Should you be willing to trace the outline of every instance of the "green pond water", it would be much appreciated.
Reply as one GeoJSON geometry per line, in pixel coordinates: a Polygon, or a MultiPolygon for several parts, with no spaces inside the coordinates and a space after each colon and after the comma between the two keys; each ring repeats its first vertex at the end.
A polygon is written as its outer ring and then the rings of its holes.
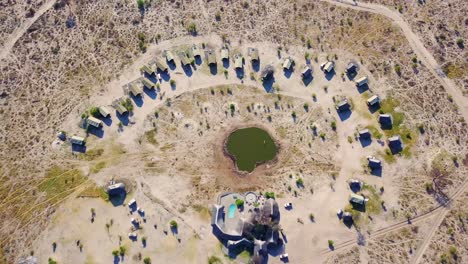
{"type": "Polygon", "coordinates": [[[234,158],[238,169],[242,171],[252,172],[255,168],[257,163],[265,162],[274,159],[277,151],[277,147],[268,133],[264,130],[254,127],[249,128],[239,129],[229,135],[226,146],[227,150],[234,158]]]}

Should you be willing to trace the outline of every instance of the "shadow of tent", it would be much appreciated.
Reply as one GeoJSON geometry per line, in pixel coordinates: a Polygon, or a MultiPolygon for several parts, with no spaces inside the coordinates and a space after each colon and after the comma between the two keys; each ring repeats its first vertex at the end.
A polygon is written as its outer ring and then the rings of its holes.
{"type": "Polygon", "coordinates": [[[264,79],[263,78],[262,84],[264,88],[267,93],[273,92],[273,84],[275,83],[275,79],[274,76],[269,76],[271,77],[268,77],[264,79]]]}
{"type": "Polygon", "coordinates": [[[361,85],[358,86],[357,84],[356,87],[357,89],[360,94],[364,93],[365,91],[369,90],[369,88],[368,84],[365,84],[361,85]]]}
{"type": "Polygon", "coordinates": [[[110,115],[104,118],[101,118],[101,119],[105,125],[109,127],[110,125],[111,127],[112,122],[113,122],[111,117],[110,115]]]}
{"type": "Polygon", "coordinates": [[[230,63],[229,59],[224,59],[222,60],[223,64],[223,67],[227,69],[230,67],[230,63]]]}
{"type": "Polygon", "coordinates": [[[373,105],[368,107],[369,110],[372,114],[376,112],[380,109],[380,103],[377,103],[373,105]]]}
{"type": "Polygon", "coordinates": [[[148,97],[154,100],[155,98],[156,100],[157,94],[155,89],[149,89],[145,86],[143,90],[144,90],[145,94],[149,96],[148,97]]]}
{"type": "Polygon", "coordinates": [[[117,192],[119,193],[114,193],[111,195],[109,195],[109,200],[113,206],[119,206],[123,205],[126,198],[126,192],[122,190],[123,191],[117,192]]]}
{"type": "Polygon", "coordinates": [[[375,168],[371,169],[371,175],[377,176],[378,177],[382,177],[382,167],[378,167],[380,168],[375,168]]]}
{"type": "Polygon", "coordinates": [[[270,255],[276,257],[280,255],[284,252],[284,244],[282,240],[280,239],[278,239],[278,244],[270,243],[267,245],[268,255],[270,255]]]}
{"type": "Polygon", "coordinates": [[[366,208],[365,204],[361,205],[362,204],[352,203],[351,204],[353,208],[354,209],[361,212],[366,212],[366,208]]]}
{"type": "Polygon", "coordinates": [[[325,77],[329,82],[335,75],[336,74],[334,68],[332,71],[327,73],[326,71],[325,73],[325,77]]]}
{"type": "Polygon", "coordinates": [[[349,229],[351,229],[353,226],[354,221],[352,219],[350,220],[343,220],[343,224],[349,229]]]}
{"type": "Polygon", "coordinates": [[[167,82],[169,81],[171,77],[170,73],[167,70],[165,71],[160,72],[161,79],[167,82]]]}
{"type": "Polygon", "coordinates": [[[391,130],[393,126],[392,125],[391,123],[380,123],[380,128],[383,130],[391,130]]]}
{"type": "Polygon", "coordinates": [[[403,149],[404,148],[400,145],[396,145],[398,146],[389,146],[389,148],[392,154],[396,154],[400,153],[403,149]]]}
{"type": "Polygon", "coordinates": [[[104,130],[101,127],[97,128],[92,126],[88,126],[88,133],[89,133],[99,138],[103,138],[104,134],[104,130]]]}
{"type": "Polygon", "coordinates": [[[176,68],[176,64],[174,60],[170,60],[172,61],[167,62],[167,64],[170,70],[175,70],[176,68]]]}
{"type": "Polygon", "coordinates": [[[309,75],[304,77],[303,76],[302,80],[305,86],[307,86],[312,82],[314,78],[313,79],[313,75],[309,75]]]}
{"type": "Polygon", "coordinates": [[[284,69],[283,68],[284,76],[289,79],[292,75],[292,74],[294,71],[294,66],[292,66],[288,69],[284,69]]]}
{"type": "Polygon", "coordinates": [[[197,65],[201,65],[202,61],[201,56],[195,56],[194,60],[195,58],[195,64],[197,65]]]}
{"type": "Polygon", "coordinates": [[[255,72],[259,72],[260,68],[260,60],[254,60],[251,62],[252,68],[255,72]]]}
{"type": "Polygon", "coordinates": [[[217,73],[217,64],[213,63],[209,65],[210,71],[210,72],[212,75],[216,75],[217,73]]]}
{"type": "Polygon", "coordinates": [[[185,76],[191,77],[193,74],[192,68],[190,64],[189,64],[182,66],[182,68],[184,72],[187,75],[185,76]]]}
{"type": "Polygon", "coordinates": [[[143,104],[143,97],[140,95],[135,96],[131,95],[130,96],[134,102],[137,107],[141,108],[143,104]]]}
{"type": "Polygon", "coordinates": [[[355,71],[347,72],[346,71],[346,75],[349,80],[353,80],[357,75],[357,71],[353,70],[355,71]]]}
{"type": "Polygon", "coordinates": [[[352,113],[352,111],[348,110],[347,111],[343,111],[341,112],[337,111],[339,117],[341,121],[345,121],[345,120],[349,119],[352,113]]]}
{"type": "Polygon", "coordinates": [[[116,115],[122,125],[127,126],[129,122],[129,116],[128,112],[123,114],[124,115],[122,115],[117,112],[116,115]]]}
{"type": "Polygon", "coordinates": [[[364,148],[372,144],[372,139],[369,139],[359,138],[359,141],[362,147],[364,148]]]}
{"type": "Polygon", "coordinates": [[[244,69],[242,68],[236,68],[235,70],[237,78],[242,79],[244,78],[244,69]]]}
{"type": "Polygon", "coordinates": [[[115,264],[119,264],[120,262],[120,257],[118,256],[114,256],[113,263],[115,264]]]}
{"type": "Polygon", "coordinates": [[[83,145],[72,144],[72,150],[73,152],[84,153],[86,152],[86,147],[87,146],[83,145]]]}
{"type": "Polygon", "coordinates": [[[173,235],[177,235],[178,233],[178,228],[173,226],[170,227],[171,232],[173,235]]]}
{"type": "Polygon", "coordinates": [[[146,73],[145,72],[145,77],[154,83],[157,83],[158,82],[157,78],[155,74],[149,75],[146,73]]]}

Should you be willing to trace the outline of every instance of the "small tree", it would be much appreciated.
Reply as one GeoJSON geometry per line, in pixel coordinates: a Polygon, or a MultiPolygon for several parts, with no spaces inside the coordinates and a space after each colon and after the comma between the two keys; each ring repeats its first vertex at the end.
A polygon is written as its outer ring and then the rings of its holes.
{"type": "Polygon", "coordinates": [[[112,253],[113,256],[116,257],[119,255],[119,250],[113,250],[112,253]]]}
{"type": "Polygon", "coordinates": [[[176,81],[172,79],[170,81],[170,85],[173,86],[177,85],[176,84],[176,81]]]}
{"type": "Polygon", "coordinates": [[[275,199],[275,193],[273,192],[265,192],[265,196],[268,200],[270,198],[275,199]]]}
{"type": "Polygon", "coordinates": [[[146,257],[143,259],[143,263],[146,264],[151,264],[151,260],[150,257],[146,257]]]}
{"type": "Polygon", "coordinates": [[[309,216],[309,218],[313,223],[315,219],[315,217],[313,213],[310,213],[309,216]]]}
{"type": "Polygon", "coordinates": [[[336,130],[337,125],[335,121],[332,121],[331,124],[331,128],[334,130],[336,130]]]}
{"type": "Polygon", "coordinates": [[[137,4],[139,9],[143,9],[144,7],[144,0],[137,0],[137,4]]]}
{"type": "Polygon", "coordinates": [[[332,240],[328,240],[328,245],[330,248],[334,247],[334,241],[332,240]]]}
{"type": "Polygon", "coordinates": [[[302,178],[298,178],[296,181],[296,183],[299,187],[303,187],[304,185],[303,179],[302,178]]]}
{"type": "Polygon", "coordinates": [[[91,107],[89,113],[90,111],[90,114],[94,117],[99,117],[100,115],[99,109],[96,107],[91,107]]]}
{"type": "Polygon", "coordinates": [[[197,34],[197,28],[196,24],[192,22],[192,23],[189,24],[187,28],[187,29],[189,33],[194,35],[197,34]]]}
{"type": "Polygon", "coordinates": [[[57,264],[57,261],[56,261],[51,258],[48,259],[48,264],[57,264]]]}
{"type": "Polygon", "coordinates": [[[235,110],[235,105],[234,104],[230,104],[230,106],[229,107],[231,112],[234,112],[235,110]]]}
{"type": "Polygon", "coordinates": [[[297,117],[296,113],[294,110],[291,115],[294,119],[297,117]]]}
{"type": "Polygon", "coordinates": [[[126,253],[126,248],[124,246],[120,246],[119,249],[119,254],[122,258],[126,253]]]}
{"type": "Polygon", "coordinates": [[[244,200],[240,199],[236,199],[235,203],[237,207],[242,207],[244,204],[244,200]]]}
{"type": "Polygon", "coordinates": [[[170,227],[176,229],[178,228],[178,224],[175,220],[171,220],[170,223],[170,227]]]}
{"type": "Polygon", "coordinates": [[[464,40],[460,38],[458,38],[456,42],[457,45],[461,48],[465,47],[464,46],[464,40]]]}
{"type": "Polygon", "coordinates": [[[394,67],[396,73],[399,75],[401,74],[401,66],[398,64],[397,63],[394,67]]]}

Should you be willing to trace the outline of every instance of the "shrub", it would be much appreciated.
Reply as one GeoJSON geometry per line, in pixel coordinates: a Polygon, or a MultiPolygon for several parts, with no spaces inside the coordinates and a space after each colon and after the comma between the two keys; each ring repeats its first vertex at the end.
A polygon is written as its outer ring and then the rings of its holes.
{"type": "Polygon", "coordinates": [[[295,111],[293,111],[291,115],[293,118],[296,118],[297,116],[295,111]]]}
{"type": "Polygon", "coordinates": [[[304,105],[303,106],[306,111],[308,111],[309,107],[308,103],[304,103],[304,105]]]}
{"type": "Polygon", "coordinates": [[[304,182],[302,178],[298,178],[296,181],[296,184],[299,186],[304,186],[304,182]]]}
{"type": "Polygon", "coordinates": [[[222,260],[219,258],[215,256],[210,256],[208,259],[208,264],[222,264],[222,260]]]}
{"type": "Polygon", "coordinates": [[[124,246],[120,246],[119,249],[119,254],[120,256],[124,256],[126,253],[126,248],[124,246]]]}
{"type": "Polygon", "coordinates": [[[172,79],[170,81],[170,85],[173,86],[177,85],[176,84],[176,81],[172,79]]]}
{"type": "Polygon", "coordinates": [[[48,259],[48,264],[57,264],[57,261],[56,261],[51,258],[48,259]]]}
{"type": "Polygon", "coordinates": [[[192,22],[192,23],[189,24],[187,28],[188,32],[191,34],[196,34],[197,32],[197,28],[196,24],[192,22]]]}
{"type": "Polygon", "coordinates": [[[244,200],[240,199],[236,199],[235,203],[237,207],[242,207],[244,204],[244,200]]]}
{"type": "Polygon", "coordinates": [[[334,245],[334,241],[332,240],[328,240],[328,245],[329,247],[333,247],[334,245]]]}
{"type": "Polygon", "coordinates": [[[456,43],[460,48],[464,47],[464,40],[460,38],[458,38],[456,42],[456,43]]]}
{"type": "Polygon", "coordinates": [[[175,220],[171,220],[170,223],[170,227],[173,228],[177,229],[178,228],[178,224],[175,220]]]}
{"type": "Polygon", "coordinates": [[[336,129],[337,126],[335,121],[332,121],[331,123],[331,127],[333,130],[337,130],[336,129]]]}
{"type": "Polygon", "coordinates": [[[270,198],[275,199],[275,193],[273,192],[265,192],[265,196],[268,200],[270,198]]]}
{"type": "Polygon", "coordinates": [[[113,250],[112,253],[113,256],[118,256],[119,254],[119,250],[113,250]]]}
{"type": "Polygon", "coordinates": [[[312,221],[316,220],[315,219],[315,217],[313,213],[310,213],[309,215],[309,219],[312,221]]]}
{"type": "Polygon", "coordinates": [[[143,263],[146,264],[151,264],[151,260],[150,257],[146,257],[143,259],[143,263]]]}
{"type": "Polygon", "coordinates": [[[394,67],[395,72],[399,75],[401,74],[401,66],[398,64],[397,63],[394,67]]]}
{"type": "Polygon", "coordinates": [[[143,9],[144,7],[144,0],[137,0],[137,4],[139,9],[143,9]]]}
{"type": "Polygon", "coordinates": [[[96,107],[91,107],[91,109],[89,111],[92,116],[96,117],[100,116],[100,113],[98,108],[96,107]]]}
{"type": "Polygon", "coordinates": [[[230,106],[229,107],[231,112],[234,112],[235,110],[235,105],[234,104],[230,104],[230,106]]]}

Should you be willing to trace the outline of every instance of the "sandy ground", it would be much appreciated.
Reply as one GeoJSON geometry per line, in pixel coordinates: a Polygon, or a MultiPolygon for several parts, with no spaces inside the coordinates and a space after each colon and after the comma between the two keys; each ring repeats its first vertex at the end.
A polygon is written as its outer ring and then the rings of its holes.
{"type": "MultiPolygon", "coordinates": [[[[348,136],[354,138],[355,130],[377,122],[365,106],[365,98],[357,90],[353,82],[339,77],[350,58],[348,54],[338,54],[337,75],[328,81],[318,67],[325,59],[327,54],[318,54],[318,62],[312,61],[314,79],[306,88],[300,79],[299,70],[304,64],[303,48],[294,48],[278,57],[275,47],[266,43],[251,43],[232,47],[230,51],[241,51],[248,61],[245,50],[249,47],[259,47],[262,67],[268,63],[276,67],[275,82],[282,96],[281,109],[272,111],[273,122],[268,123],[264,112],[265,106],[272,107],[276,95],[266,94],[260,82],[248,79],[241,83],[230,66],[227,80],[219,64],[217,76],[210,75],[204,64],[198,66],[191,77],[186,77],[179,65],[169,73],[178,85],[172,90],[168,82],[163,82],[155,99],[145,93],[142,105],[136,105],[132,118],[134,123],[119,129],[117,118],[112,113],[112,124],[104,126],[103,133],[97,137],[91,134],[88,140],[88,151],[108,144],[121,145],[126,152],[120,160],[110,164],[100,172],[89,176],[102,186],[112,177],[130,178],[136,181],[136,190],[126,198],[135,197],[147,213],[147,220],[137,242],[130,242],[126,235],[129,231],[131,216],[125,207],[116,207],[98,200],[77,199],[62,206],[49,227],[35,243],[36,255],[44,261],[51,256],[59,260],[73,259],[75,263],[100,263],[114,260],[111,251],[119,247],[118,234],[124,238],[121,243],[129,249],[125,262],[138,253],[159,261],[175,261],[179,263],[204,263],[209,255],[221,255],[216,238],[212,235],[207,209],[197,212],[193,209],[193,198],[198,197],[204,208],[208,208],[222,189],[253,189],[272,188],[279,194],[278,201],[280,205],[289,202],[293,202],[293,211],[281,209],[281,224],[287,238],[285,250],[293,263],[306,263],[310,260],[322,261],[321,251],[327,247],[327,240],[332,239],[338,244],[356,237],[356,231],[343,225],[336,216],[336,211],[346,205],[350,192],[347,181],[351,179],[359,179],[378,188],[385,185],[386,191],[381,197],[389,208],[397,207],[397,189],[391,177],[399,167],[408,166],[408,161],[403,159],[392,165],[384,164],[384,174],[380,177],[366,175],[363,169],[364,160],[367,155],[375,155],[385,147],[374,140],[370,146],[362,147],[358,141],[348,142],[348,136]],[[262,169],[260,174],[271,175],[273,182],[265,182],[262,175],[250,175],[240,180],[224,169],[233,167],[228,158],[223,156],[220,143],[227,131],[234,126],[257,123],[264,125],[283,146],[277,166],[262,169]],[[333,96],[347,96],[355,107],[350,117],[342,121],[334,109],[333,96]],[[316,172],[304,171],[298,161],[303,158],[332,163],[331,170],[319,171],[320,163],[308,168],[316,172]],[[177,243],[173,235],[164,235],[162,230],[172,218],[182,223],[179,231],[181,242],[177,243]],[[295,72],[289,77],[284,76],[281,67],[282,58],[290,56],[296,60],[295,72]],[[323,142],[306,130],[313,122],[320,131],[327,132],[327,140],[323,142]],[[157,129],[157,145],[145,142],[145,131],[152,130],[152,125],[157,129]],[[217,94],[226,87],[232,87],[232,95],[210,97],[210,87],[214,87],[217,94]],[[231,117],[224,113],[233,102],[238,111],[231,117]],[[253,115],[244,109],[251,103],[261,113],[253,115]],[[304,177],[305,188],[295,187],[296,177],[304,177]],[[90,223],[90,208],[95,208],[97,213],[96,222],[90,223]],[[148,237],[148,246],[143,249],[140,239],[143,235],[148,237]],[[312,138],[312,152],[301,140],[312,138]],[[337,133],[330,130],[330,123],[335,119],[337,123],[337,133]],[[210,130],[203,129],[201,120],[209,120],[210,130]],[[285,137],[278,132],[279,126],[287,130],[286,135],[297,135],[285,137]],[[51,241],[59,243],[56,252],[51,252],[51,241]],[[76,239],[85,245],[82,253],[76,245],[76,239]],[[298,117],[295,122],[291,117],[291,111],[297,111],[298,117]],[[207,115],[197,113],[197,108],[206,109],[207,115]],[[316,220],[312,223],[307,216],[313,212],[316,220]],[[304,112],[303,105],[306,101],[311,109],[304,112]],[[298,157],[291,159],[292,151],[299,151],[298,157]],[[104,224],[114,221],[108,232],[104,224]],[[219,162],[220,166],[199,166],[219,162]],[[329,174],[337,170],[335,181],[329,174]],[[155,108],[160,114],[159,119],[154,117],[155,108]],[[171,107],[166,106],[167,98],[171,98],[171,107]],[[248,86],[238,88],[232,84],[242,84],[248,86]],[[316,93],[317,101],[312,100],[312,93],[316,93]],[[206,191],[207,186],[216,187],[211,191],[206,191]],[[292,192],[287,190],[286,186],[293,186],[292,192]],[[288,173],[295,176],[288,179],[288,173]],[[211,146],[204,149],[203,144],[211,146]],[[158,229],[152,227],[157,223],[158,229]]],[[[152,49],[117,80],[112,82],[93,98],[89,105],[108,105],[125,94],[121,86],[139,77],[139,66],[166,49],[178,50],[186,38],[163,43],[152,49]]],[[[388,89],[382,81],[377,81],[362,67],[359,75],[369,75],[371,92],[382,94],[388,89]]],[[[374,218],[366,228],[372,230],[387,225],[393,221],[388,212],[374,218]]],[[[74,128],[78,117],[72,114],[63,128],[69,132],[83,133],[74,128]]],[[[220,39],[211,36],[208,40],[199,38],[194,43],[204,42],[219,51],[220,39]]],[[[250,62],[245,64],[245,70],[247,77],[251,70],[250,62]]],[[[270,256],[270,263],[281,263],[277,257],[270,256]]],[[[60,150],[67,150],[69,146],[63,146],[60,150]]]]}

